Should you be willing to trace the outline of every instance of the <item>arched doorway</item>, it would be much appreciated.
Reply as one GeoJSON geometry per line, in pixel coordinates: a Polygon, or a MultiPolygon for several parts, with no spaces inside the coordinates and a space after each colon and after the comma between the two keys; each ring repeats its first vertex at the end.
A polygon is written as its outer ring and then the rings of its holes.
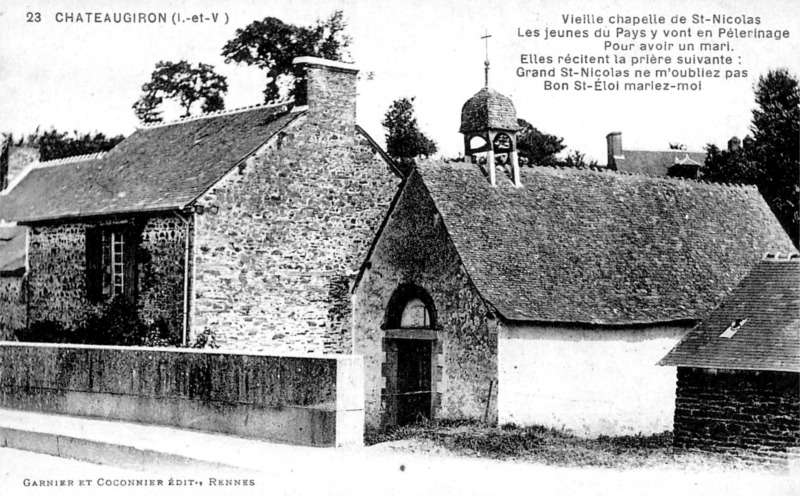
{"type": "Polygon", "coordinates": [[[433,418],[435,403],[435,353],[441,350],[441,344],[437,342],[436,314],[432,299],[424,289],[414,285],[401,285],[390,298],[383,327],[385,336],[384,347],[386,358],[383,369],[386,386],[383,392],[384,423],[388,425],[404,425],[433,418]]]}

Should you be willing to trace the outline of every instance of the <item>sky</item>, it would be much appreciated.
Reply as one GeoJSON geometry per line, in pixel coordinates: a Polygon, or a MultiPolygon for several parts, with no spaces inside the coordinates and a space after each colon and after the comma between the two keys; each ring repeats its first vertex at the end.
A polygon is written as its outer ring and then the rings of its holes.
{"type": "MultiPolygon", "coordinates": [[[[394,99],[414,96],[417,117],[423,131],[438,143],[443,155],[453,157],[463,151],[463,139],[458,133],[461,105],[484,86],[485,33],[489,32],[490,87],[512,98],[518,114],[541,130],[564,138],[568,150],[578,150],[602,165],[606,163],[606,134],[620,130],[625,148],[663,150],[672,142],[685,144],[689,150],[701,150],[708,142],[723,146],[730,137],[747,135],[754,103],[753,88],[761,74],[782,66],[797,77],[800,66],[800,1],[670,1],[666,2],[562,0],[371,1],[367,0],[173,1],[1,1],[0,17],[0,131],[19,135],[33,132],[36,128],[129,135],[139,125],[132,109],[157,62],[185,60],[210,64],[228,79],[227,109],[261,103],[266,74],[258,68],[225,63],[220,50],[237,29],[271,15],[292,24],[309,25],[342,9],[353,41],[348,58],[361,70],[358,92],[358,123],[381,142],[384,134],[380,121],[394,99]],[[519,77],[518,69],[578,69],[582,66],[558,61],[558,55],[610,56],[610,64],[586,63],[585,68],[619,70],[689,69],[720,70],[720,78],[702,78],[700,91],[624,90],[624,82],[665,82],[654,77],[519,77]],[[219,13],[219,22],[168,24],[109,24],[57,22],[57,15],[84,13],[162,12],[184,16],[219,13]],[[719,38],[720,25],[692,23],[692,16],[729,16],[725,28],[790,31],[786,39],[719,38]],[[724,52],[678,51],[678,43],[731,42],[724,52]],[[731,56],[731,64],[677,64],[676,56],[731,56]],[[575,81],[593,82],[620,83],[619,91],[576,91],[575,81]],[[671,65],[630,64],[630,56],[672,56],[671,65]],[[544,37],[544,30],[577,31],[587,30],[589,37],[544,37]],[[555,63],[522,64],[522,55],[553,56],[555,63]],[[665,15],[666,24],[631,24],[635,15],[641,20],[650,15],[665,15]],[[603,15],[604,23],[566,24],[561,16],[572,14],[590,22],[603,15]],[[691,37],[665,39],[663,29],[691,29],[691,37]],[[570,83],[569,91],[546,90],[545,80],[570,83]],[[673,43],[663,50],[640,50],[642,43],[673,43]],[[698,29],[711,29],[712,39],[700,40],[698,29]],[[671,25],[674,15],[686,16],[686,24],[671,25]],[[611,30],[608,38],[593,36],[598,28],[611,30]],[[737,77],[724,78],[725,70],[738,71],[737,77]],[[613,55],[628,57],[624,63],[613,62],[613,55]],[[540,32],[540,37],[526,36],[527,30],[540,32]]],[[[697,83],[698,78],[676,78],[667,82],[697,83]]]]}

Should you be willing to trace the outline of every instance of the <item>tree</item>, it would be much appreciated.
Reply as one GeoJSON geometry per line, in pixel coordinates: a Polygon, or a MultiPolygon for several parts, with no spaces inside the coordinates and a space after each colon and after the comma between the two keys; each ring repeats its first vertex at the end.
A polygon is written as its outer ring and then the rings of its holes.
{"type": "Polygon", "coordinates": [[[586,162],[585,158],[585,154],[580,152],[577,150],[572,150],[567,156],[565,160],[557,162],[557,165],[567,167],[598,167],[597,161],[586,162]]]}
{"type": "Polygon", "coordinates": [[[160,107],[165,98],[176,99],[184,111],[183,117],[191,116],[193,104],[202,100],[201,112],[210,112],[224,109],[224,101],[222,96],[228,89],[226,78],[216,73],[211,65],[200,63],[194,66],[182,59],[177,63],[161,61],[157,63],[150,80],[142,86],[143,94],[133,107],[138,118],[144,123],[160,122],[162,119],[160,107]]]}
{"type": "Polygon", "coordinates": [[[800,216],[798,200],[800,193],[800,91],[797,80],[784,69],[770,70],[765,76],[761,76],[755,88],[755,99],[757,106],[752,113],[751,130],[754,139],[745,139],[745,146],[739,150],[720,151],[713,145],[708,145],[704,180],[755,184],[796,246],[800,241],[800,216]]]}
{"type": "Polygon", "coordinates": [[[755,159],[762,164],[764,175],[758,183],[759,190],[797,247],[800,240],[800,215],[798,201],[800,194],[800,92],[797,79],[791,76],[786,69],[777,69],[759,78],[755,93],[757,108],[753,110],[751,129],[753,134],[755,159]]]}
{"type": "Polygon", "coordinates": [[[518,155],[520,159],[520,165],[535,166],[535,165],[552,166],[558,165],[558,161],[556,155],[567,147],[562,143],[564,139],[540,131],[524,119],[518,119],[518,123],[520,130],[517,135],[517,145],[518,155]]]}
{"type": "Polygon", "coordinates": [[[686,151],[687,149],[686,145],[682,143],[676,142],[669,142],[669,150],[673,150],[686,151]]]}
{"type": "Polygon", "coordinates": [[[758,184],[762,175],[760,164],[754,158],[754,150],[752,146],[730,150],[720,149],[715,145],[710,144],[706,146],[706,159],[702,178],[707,181],[734,184],[758,184]]]}
{"type": "Polygon", "coordinates": [[[36,135],[28,137],[27,142],[31,145],[39,148],[39,161],[46,161],[75,156],[108,151],[125,138],[121,135],[107,138],[102,132],[81,134],[75,131],[71,134],[53,129],[39,134],[37,130],[36,135]]]}
{"type": "MultiPolygon", "coordinates": [[[[252,23],[243,29],[237,29],[234,38],[228,41],[221,51],[226,63],[233,62],[239,64],[253,65],[267,71],[268,82],[264,94],[266,103],[279,99],[280,90],[278,81],[281,76],[293,79],[293,59],[298,56],[312,56],[341,61],[345,50],[351,42],[351,38],[344,33],[346,25],[342,11],[335,11],[326,21],[317,20],[314,26],[303,27],[285,23],[279,19],[270,17],[252,23]]],[[[294,96],[293,84],[287,96],[294,96]]]]}
{"type": "Polygon", "coordinates": [[[422,155],[429,156],[435,153],[438,149],[436,143],[419,130],[413,107],[414,97],[395,100],[389,108],[381,124],[386,130],[386,141],[387,153],[406,169],[412,165],[414,158],[422,155]]]}

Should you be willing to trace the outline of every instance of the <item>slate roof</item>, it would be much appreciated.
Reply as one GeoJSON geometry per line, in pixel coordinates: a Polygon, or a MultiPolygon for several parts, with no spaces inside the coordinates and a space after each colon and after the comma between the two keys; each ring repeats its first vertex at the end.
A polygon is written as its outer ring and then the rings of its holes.
{"type": "Polygon", "coordinates": [[[800,372],[800,258],[767,258],[758,263],[726,299],[698,326],[694,329],[660,361],[658,365],[706,368],[745,370],[764,370],[800,372]],[[719,337],[737,319],[748,319],[731,338],[719,337]]]}
{"type": "Polygon", "coordinates": [[[28,222],[86,216],[184,208],[196,199],[239,162],[251,154],[302,112],[291,113],[284,104],[232,111],[142,128],[138,130],[102,157],[89,160],[73,160],[59,165],[34,167],[6,196],[0,196],[0,219],[28,222]]]}
{"type": "Polygon", "coordinates": [[[20,276],[24,273],[26,266],[26,232],[27,228],[20,226],[12,226],[8,227],[0,227],[0,277],[7,277],[20,276]]]}
{"type": "Polygon", "coordinates": [[[623,157],[615,156],[614,161],[616,166],[616,170],[627,173],[657,176],[666,176],[669,168],[675,164],[683,164],[693,162],[703,165],[705,161],[706,154],[702,152],[689,152],[681,150],[657,151],[631,150],[623,149],[623,157]]]}
{"type": "Polygon", "coordinates": [[[483,88],[466,102],[462,108],[460,133],[467,133],[492,129],[516,131],[519,127],[517,122],[516,111],[513,103],[509,98],[490,88],[483,88]]]}
{"type": "Polygon", "coordinates": [[[523,187],[516,188],[505,174],[498,174],[498,187],[492,187],[479,167],[469,164],[447,164],[427,162],[416,168],[441,214],[446,227],[479,293],[507,319],[620,325],[700,319],[713,309],[767,251],[794,251],[791,242],[756,189],[665,178],[586,170],[537,167],[521,169],[523,187]]]}

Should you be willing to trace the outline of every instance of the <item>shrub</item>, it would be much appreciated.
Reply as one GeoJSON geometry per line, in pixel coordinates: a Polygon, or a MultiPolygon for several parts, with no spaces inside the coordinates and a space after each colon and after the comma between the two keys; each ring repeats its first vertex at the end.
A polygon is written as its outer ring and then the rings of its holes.
{"type": "Polygon", "coordinates": [[[153,347],[178,347],[181,345],[180,338],[170,333],[170,329],[166,320],[159,318],[156,322],[149,326],[141,344],[144,346],[153,347]]]}
{"type": "Polygon", "coordinates": [[[216,332],[209,328],[205,328],[196,338],[190,347],[197,349],[210,348],[214,349],[219,348],[219,346],[216,341],[216,332]]]}
{"type": "Polygon", "coordinates": [[[15,336],[18,341],[25,342],[60,343],[70,342],[69,331],[66,331],[61,323],[49,320],[32,323],[29,328],[19,329],[15,331],[15,336]]]}
{"type": "Polygon", "coordinates": [[[106,345],[133,346],[142,345],[148,332],[147,326],[140,320],[135,304],[131,298],[125,295],[121,295],[116,297],[98,313],[92,313],[80,323],[76,331],[76,343],[106,345]]]}

